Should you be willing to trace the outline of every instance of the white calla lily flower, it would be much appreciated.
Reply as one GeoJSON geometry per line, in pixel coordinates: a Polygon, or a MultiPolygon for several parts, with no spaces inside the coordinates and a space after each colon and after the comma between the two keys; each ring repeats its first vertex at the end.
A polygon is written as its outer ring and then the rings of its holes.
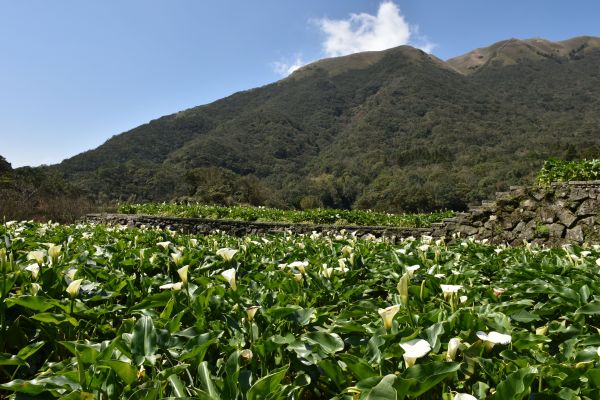
{"type": "Polygon", "coordinates": [[[448,345],[448,349],[446,355],[446,361],[452,361],[455,359],[459,346],[461,342],[460,338],[453,338],[449,340],[448,345]]]}
{"type": "Polygon", "coordinates": [[[225,261],[231,261],[238,250],[236,249],[226,248],[222,248],[216,251],[217,255],[222,257],[225,261]]]}
{"type": "Polygon", "coordinates": [[[464,393],[456,393],[455,397],[454,395],[454,400],[478,400],[476,397],[470,394],[464,393]]]}
{"type": "Polygon", "coordinates": [[[385,330],[389,330],[391,329],[394,316],[399,312],[400,306],[398,303],[397,305],[393,305],[385,308],[383,309],[380,308],[378,311],[379,315],[382,317],[384,325],[385,330]]]}
{"type": "Polygon", "coordinates": [[[165,284],[160,286],[159,289],[164,290],[168,290],[177,291],[181,290],[183,286],[183,282],[178,282],[176,283],[171,283],[165,284]]]}
{"type": "Polygon", "coordinates": [[[236,271],[234,268],[230,268],[230,269],[223,271],[221,274],[228,282],[231,288],[234,292],[237,288],[236,281],[236,271]]]}
{"type": "Polygon", "coordinates": [[[54,260],[56,260],[60,254],[61,253],[62,245],[58,245],[50,244],[49,248],[48,249],[48,255],[54,260]]]}
{"type": "Polygon", "coordinates": [[[30,272],[33,280],[37,280],[39,274],[40,268],[38,264],[32,264],[28,266],[24,269],[30,272]]]}
{"type": "Polygon", "coordinates": [[[31,295],[33,296],[37,296],[38,293],[41,288],[41,285],[37,283],[32,283],[31,286],[31,295]]]}
{"type": "Polygon", "coordinates": [[[68,286],[66,290],[66,291],[69,295],[71,298],[75,298],[78,294],[80,289],[81,281],[82,283],[83,279],[76,279],[78,280],[73,280],[68,286]]]}
{"type": "Polygon", "coordinates": [[[183,261],[183,256],[181,252],[177,251],[178,252],[171,253],[171,257],[173,260],[176,266],[180,266],[183,261]]]}
{"type": "Polygon", "coordinates": [[[187,285],[188,281],[188,273],[189,265],[185,265],[177,270],[177,272],[180,278],[183,285],[187,285]]]}
{"type": "Polygon", "coordinates": [[[409,277],[413,277],[414,273],[419,269],[420,269],[420,265],[411,265],[406,267],[406,270],[409,275],[409,277]]]}
{"type": "Polygon", "coordinates": [[[295,261],[291,263],[290,262],[287,266],[290,268],[294,268],[297,269],[300,273],[305,274],[305,269],[309,264],[309,262],[307,261],[295,261]]]}
{"type": "Polygon", "coordinates": [[[256,312],[262,307],[258,306],[251,306],[247,308],[246,307],[247,319],[248,321],[252,321],[254,319],[256,312]]]}
{"type": "Polygon", "coordinates": [[[408,368],[415,364],[416,360],[424,356],[431,351],[431,347],[429,343],[422,339],[413,339],[407,342],[398,344],[404,351],[403,357],[404,357],[406,368],[408,368]]]}
{"type": "Polygon", "coordinates": [[[29,260],[33,260],[37,262],[37,264],[41,266],[44,262],[44,257],[45,255],[43,251],[37,250],[35,251],[30,251],[27,256],[28,261],[29,260]]]}
{"type": "Polygon", "coordinates": [[[463,288],[463,286],[461,285],[454,285],[442,284],[440,286],[442,290],[445,299],[447,299],[458,292],[459,290],[463,288]]]}
{"type": "Polygon", "coordinates": [[[485,342],[490,350],[494,345],[498,344],[505,345],[511,343],[512,339],[511,335],[506,334],[498,333],[500,332],[493,331],[486,333],[482,331],[478,331],[476,334],[478,338],[485,342]]]}

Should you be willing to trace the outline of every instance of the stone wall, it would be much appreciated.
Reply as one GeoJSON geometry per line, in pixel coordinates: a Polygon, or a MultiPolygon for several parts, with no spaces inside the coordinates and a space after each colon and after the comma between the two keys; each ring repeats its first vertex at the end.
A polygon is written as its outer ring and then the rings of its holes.
{"type": "Polygon", "coordinates": [[[600,244],[600,181],[585,181],[581,182],[555,183],[547,187],[529,187],[513,186],[509,191],[496,193],[496,200],[484,202],[480,206],[471,207],[469,211],[434,225],[432,235],[437,236],[449,236],[457,231],[464,237],[472,236],[481,239],[487,239],[494,243],[508,243],[517,246],[525,241],[553,246],[569,243],[580,244],[584,242],[600,244]]]}
{"type": "Polygon", "coordinates": [[[469,211],[435,224],[430,228],[408,228],[296,224],[186,218],[160,217],[141,215],[113,214],[91,214],[86,217],[87,222],[95,222],[124,225],[132,227],[152,226],[190,233],[205,234],[220,231],[235,235],[278,233],[289,231],[296,233],[327,232],[338,232],[342,230],[353,232],[358,236],[370,235],[394,238],[404,238],[410,236],[430,235],[434,237],[452,237],[459,233],[461,237],[473,237],[479,239],[487,239],[493,243],[507,243],[513,245],[522,245],[524,241],[551,246],[556,246],[568,243],[600,243],[600,181],[556,183],[546,187],[529,187],[513,186],[509,191],[496,193],[495,201],[485,201],[479,206],[470,208],[469,211]]]}
{"type": "Polygon", "coordinates": [[[260,222],[251,222],[228,220],[217,220],[193,218],[160,217],[144,215],[116,214],[89,214],[85,217],[87,222],[121,225],[132,227],[139,227],[143,226],[165,228],[186,233],[207,234],[220,231],[239,236],[254,234],[280,233],[290,231],[295,233],[330,232],[339,232],[343,230],[353,233],[359,237],[370,234],[377,237],[402,238],[410,236],[418,237],[430,233],[430,229],[371,226],[314,225],[310,224],[299,224],[260,222]]]}

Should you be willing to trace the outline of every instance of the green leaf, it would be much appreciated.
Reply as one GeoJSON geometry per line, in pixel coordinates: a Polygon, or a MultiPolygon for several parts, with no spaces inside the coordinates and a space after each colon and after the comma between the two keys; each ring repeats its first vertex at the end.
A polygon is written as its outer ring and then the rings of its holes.
{"type": "Polygon", "coordinates": [[[402,373],[396,385],[401,393],[413,396],[419,396],[433,388],[439,383],[457,371],[460,367],[460,363],[452,363],[435,361],[430,363],[413,365],[402,373]]]}
{"type": "Polygon", "coordinates": [[[497,386],[495,395],[491,398],[497,400],[516,400],[521,399],[528,395],[530,390],[530,387],[538,371],[533,367],[525,367],[511,374],[497,386]]]}
{"type": "Polygon", "coordinates": [[[398,394],[394,384],[397,378],[397,376],[393,374],[390,374],[383,377],[379,383],[370,390],[368,394],[365,398],[367,400],[398,400],[398,394]]]}
{"type": "Polygon", "coordinates": [[[17,356],[5,353],[0,353],[0,366],[28,366],[27,362],[24,361],[24,360],[17,356]]]}
{"type": "Polygon", "coordinates": [[[280,383],[285,376],[289,366],[285,366],[266,376],[256,381],[248,391],[247,396],[247,400],[260,400],[269,398],[275,394],[280,393],[282,389],[280,383]]]}
{"type": "Polygon", "coordinates": [[[600,314],[600,300],[595,300],[581,307],[575,311],[576,314],[580,314],[593,315],[600,314]]]}
{"type": "Polygon", "coordinates": [[[175,374],[171,374],[167,379],[171,387],[176,398],[183,398],[188,396],[188,394],[183,383],[181,381],[175,374]]]}
{"type": "Polygon", "coordinates": [[[17,357],[22,358],[20,359],[26,360],[33,355],[43,347],[46,343],[47,342],[41,341],[34,343],[24,347],[20,349],[18,353],[17,352],[17,357]]]}
{"type": "Polygon", "coordinates": [[[81,390],[81,386],[76,382],[63,375],[56,375],[52,376],[26,381],[20,379],[14,380],[5,384],[0,384],[0,389],[3,389],[11,391],[35,396],[45,391],[56,388],[68,389],[70,391],[81,390]]]}
{"type": "Polygon", "coordinates": [[[148,316],[143,315],[136,323],[133,330],[132,343],[132,354],[136,365],[142,365],[145,358],[153,364],[154,362],[154,355],[157,349],[157,336],[152,319],[148,316]]]}
{"type": "Polygon", "coordinates": [[[208,362],[204,361],[198,365],[198,373],[201,384],[202,389],[206,391],[211,398],[215,399],[219,399],[220,397],[212,378],[211,373],[208,367],[208,362]]]}
{"type": "Polygon", "coordinates": [[[38,312],[44,312],[54,307],[55,307],[54,301],[40,296],[20,296],[18,297],[10,297],[5,300],[9,308],[13,305],[18,305],[25,308],[38,312]]]}
{"type": "Polygon", "coordinates": [[[100,365],[106,366],[113,370],[125,383],[126,385],[130,385],[137,380],[137,371],[135,367],[129,363],[123,361],[115,360],[102,360],[97,363],[100,365]]]}
{"type": "Polygon", "coordinates": [[[344,362],[350,370],[358,380],[362,380],[368,378],[379,375],[364,359],[349,354],[343,353],[337,356],[340,360],[344,362]]]}
{"type": "Polygon", "coordinates": [[[315,332],[306,333],[305,337],[310,343],[319,345],[326,353],[331,354],[344,350],[344,343],[340,336],[334,333],[330,333],[321,331],[317,331],[315,332]]]}
{"type": "Polygon", "coordinates": [[[32,319],[42,322],[55,325],[60,325],[64,323],[68,323],[75,327],[78,326],[78,321],[72,317],[64,314],[50,313],[39,313],[32,316],[32,319]]]}

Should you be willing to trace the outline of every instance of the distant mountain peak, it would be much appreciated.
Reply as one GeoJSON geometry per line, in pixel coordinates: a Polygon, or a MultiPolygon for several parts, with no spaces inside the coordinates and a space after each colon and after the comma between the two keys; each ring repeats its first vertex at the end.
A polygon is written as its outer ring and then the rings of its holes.
{"type": "Polygon", "coordinates": [[[408,45],[400,46],[380,51],[372,51],[356,53],[344,56],[328,58],[322,59],[306,65],[295,71],[290,77],[295,79],[304,77],[309,75],[316,70],[326,70],[331,77],[351,70],[365,69],[377,63],[387,56],[396,57],[402,57],[410,63],[415,63],[430,62],[435,64],[440,67],[449,68],[446,63],[433,55],[408,45]]]}
{"type": "Polygon", "coordinates": [[[476,49],[463,55],[451,59],[446,62],[460,73],[467,75],[479,70],[486,66],[503,66],[516,64],[525,60],[536,61],[547,59],[560,59],[564,60],[582,58],[589,50],[600,48],[600,38],[589,36],[580,36],[569,40],[553,42],[542,38],[520,39],[514,38],[498,42],[490,46],[476,49]]]}

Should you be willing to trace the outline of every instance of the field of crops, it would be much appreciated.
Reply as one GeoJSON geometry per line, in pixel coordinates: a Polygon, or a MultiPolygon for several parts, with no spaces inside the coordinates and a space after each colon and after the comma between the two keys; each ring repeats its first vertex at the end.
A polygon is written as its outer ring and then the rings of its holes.
{"type": "Polygon", "coordinates": [[[140,214],[160,216],[217,219],[223,219],[245,221],[324,224],[371,226],[428,227],[434,222],[439,222],[446,218],[452,217],[455,213],[447,210],[430,213],[414,214],[394,214],[364,210],[317,209],[303,210],[285,210],[265,207],[235,206],[228,207],[222,206],[198,204],[148,203],[144,204],[125,204],[119,207],[119,212],[129,214],[140,214]]]}
{"type": "Polygon", "coordinates": [[[167,231],[84,225],[65,225],[12,222],[0,226],[0,398],[131,399],[183,398],[216,399],[524,399],[600,399],[600,248],[596,246],[554,249],[506,248],[460,239],[451,245],[425,237],[394,243],[369,237],[359,239],[349,235],[288,235],[236,238],[223,235],[189,236],[167,231]]]}
{"type": "Polygon", "coordinates": [[[596,180],[600,180],[600,159],[580,160],[574,160],[568,161],[556,159],[550,159],[545,162],[543,167],[537,175],[536,180],[539,184],[547,185],[553,182],[583,181],[596,180]]]}

